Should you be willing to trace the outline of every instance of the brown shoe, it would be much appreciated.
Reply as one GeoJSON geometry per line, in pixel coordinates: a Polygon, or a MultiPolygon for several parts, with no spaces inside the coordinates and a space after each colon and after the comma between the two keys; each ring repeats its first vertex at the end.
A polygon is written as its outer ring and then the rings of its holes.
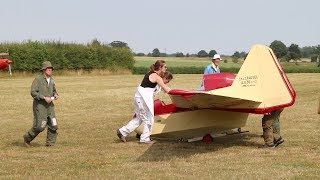
{"type": "Polygon", "coordinates": [[[31,147],[30,141],[28,141],[23,135],[24,141],[24,146],[28,148],[31,147]]]}

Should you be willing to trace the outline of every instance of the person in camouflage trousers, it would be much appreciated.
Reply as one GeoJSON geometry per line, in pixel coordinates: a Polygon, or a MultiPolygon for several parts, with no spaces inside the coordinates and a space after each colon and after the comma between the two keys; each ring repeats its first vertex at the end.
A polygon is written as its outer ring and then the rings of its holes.
{"type": "Polygon", "coordinates": [[[258,147],[261,148],[272,148],[276,147],[284,142],[284,139],[281,137],[280,132],[280,115],[283,110],[283,108],[281,109],[275,110],[270,113],[264,115],[262,119],[263,136],[265,144],[258,147]]]}
{"type": "Polygon", "coordinates": [[[56,118],[54,109],[54,105],[53,101],[58,99],[59,96],[56,90],[55,85],[54,79],[52,77],[53,67],[50,61],[43,62],[41,70],[42,74],[36,77],[33,82],[31,88],[31,95],[33,98],[33,113],[34,117],[33,124],[32,128],[23,136],[24,140],[24,145],[27,147],[31,147],[30,142],[40,133],[47,127],[47,131],[46,146],[51,146],[55,144],[57,136],[58,123],[56,118]]]}

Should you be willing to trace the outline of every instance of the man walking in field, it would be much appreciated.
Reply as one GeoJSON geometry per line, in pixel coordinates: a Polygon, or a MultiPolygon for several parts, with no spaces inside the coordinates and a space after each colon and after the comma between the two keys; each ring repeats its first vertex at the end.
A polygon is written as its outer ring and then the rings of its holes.
{"type": "Polygon", "coordinates": [[[45,61],[42,65],[41,72],[42,70],[42,75],[37,76],[34,80],[31,87],[31,95],[33,98],[33,112],[34,116],[33,125],[31,129],[23,136],[24,140],[24,145],[27,147],[31,147],[30,142],[41,132],[48,126],[47,133],[46,146],[51,146],[55,144],[57,135],[57,128],[58,130],[56,115],[55,117],[54,106],[53,101],[58,99],[58,94],[55,87],[55,83],[52,77],[53,67],[50,61],[45,61]]]}

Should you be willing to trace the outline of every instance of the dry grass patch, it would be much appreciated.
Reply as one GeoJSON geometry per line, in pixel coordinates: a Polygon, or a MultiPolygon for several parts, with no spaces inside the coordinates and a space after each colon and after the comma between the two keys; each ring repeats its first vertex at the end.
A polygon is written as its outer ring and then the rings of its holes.
{"type": "MultiPolygon", "coordinates": [[[[282,134],[285,139],[285,143],[275,150],[261,150],[256,147],[264,141],[259,137],[261,133],[261,115],[250,115],[245,129],[251,131],[245,134],[216,138],[212,144],[207,144],[200,142],[189,143],[173,141],[161,141],[151,146],[138,144],[133,133],[128,139],[129,143],[120,143],[115,134],[115,130],[128,121],[132,115],[133,107],[133,96],[137,85],[142,79],[142,75],[121,75],[99,76],[90,75],[82,76],[55,76],[57,87],[61,97],[56,103],[56,112],[59,122],[59,134],[56,146],[48,148],[44,146],[46,132],[41,133],[32,143],[33,147],[28,149],[22,146],[22,135],[32,126],[32,99],[29,92],[33,77],[17,77],[0,79],[0,136],[4,138],[0,142],[0,178],[13,179],[31,178],[60,179],[78,178],[83,179],[219,179],[303,179],[308,178],[317,180],[320,176],[320,147],[319,137],[320,122],[320,116],[317,112],[320,82],[320,74],[290,74],[289,78],[297,92],[297,97],[295,106],[285,109],[281,117],[282,134]]],[[[189,89],[197,89],[201,82],[201,75],[175,75],[174,80],[170,83],[170,87],[189,89]]],[[[169,101],[168,95],[160,94],[165,101],[169,101]]]]}

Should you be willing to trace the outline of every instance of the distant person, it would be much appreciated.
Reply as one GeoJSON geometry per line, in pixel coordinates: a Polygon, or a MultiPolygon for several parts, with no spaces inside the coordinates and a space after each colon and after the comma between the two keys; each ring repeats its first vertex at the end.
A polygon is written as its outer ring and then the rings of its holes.
{"type": "Polygon", "coordinates": [[[209,65],[205,68],[204,73],[205,74],[209,74],[220,73],[219,65],[222,59],[221,58],[219,54],[215,54],[212,59],[212,64],[209,65]]]}
{"type": "MultiPolygon", "coordinates": [[[[212,58],[211,61],[212,59],[212,64],[209,65],[205,68],[204,73],[205,74],[211,74],[220,73],[219,65],[222,59],[221,58],[219,54],[215,54],[212,58]]],[[[202,91],[204,88],[204,80],[203,80],[201,86],[202,91]]]]}
{"type": "Polygon", "coordinates": [[[59,96],[56,90],[55,83],[54,79],[52,78],[53,68],[50,61],[43,62],[41,70],[42,74],[36,77],[33,82],[31,86],[31,95],[33,98],[33,113],[34,117],[33,124],[32,128],[23,136],[24,140],[24,145],[27,147],[31,147],[30,142],[41,132],[47,127],[48,127],[47,131],[46,146],[52,146],[55,144],[57,136],[57,130],[58,126],[57,121],[55,114],[53,101],[58,99],[59,96]]]}
{"type": "Polygon", "coordinates": [[[280,115],[283,110],[283,108],[281,109],[275,110],[270,113],[264,115],[262,119],[263,136],[264,140],[265,143],[262,145],[258,147],[260,148],[272,148],[276,147],[284,142],[284,140],[280,134],[280,115]]]}
{"type": "Polygon", "coordinates": [[[155,93],[159,92],[159,85],[167,94],[171,89],[166,85],[173,77],[171,73],[165,73],[167,68],[164,60],[157,60],[152,66],[151,64],[150,70],[144,77],[141,83],[138,87],[134,97],[135,101],[134,103],[135,109],[135,114],[133,118],[129,121],[127,125],[124,126],[117,130],[117,135],[121,141],[126,142],[126,137],[138,127],[143,123],[143,132],[140,136],[140,143],[151,144],[155,142],[150,139],[150,136],[152,131],[152,127],[154,123],[154,99],[155,93]]]}

